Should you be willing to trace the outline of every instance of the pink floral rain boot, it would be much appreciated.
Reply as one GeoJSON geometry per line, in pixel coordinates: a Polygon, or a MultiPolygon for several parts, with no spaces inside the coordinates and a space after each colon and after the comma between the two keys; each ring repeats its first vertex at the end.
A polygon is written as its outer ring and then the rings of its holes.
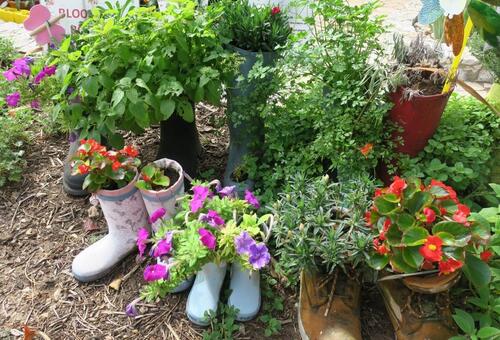
{"type": "Polygon", "coordinates": [[[99,202],[108,226],[109,233],[104,237],[84,250],[76,256],[72,264],[72,272],[76,279],[82,282],[90,282],[101,278],[107,274],[128,255],[136,249],[137,231],[141,228],[149,228],[147,213],[140,191],[135,186],[138,176],[134,180],[125,187],[117,190],[99,190],[96,195],[99,202]]]}

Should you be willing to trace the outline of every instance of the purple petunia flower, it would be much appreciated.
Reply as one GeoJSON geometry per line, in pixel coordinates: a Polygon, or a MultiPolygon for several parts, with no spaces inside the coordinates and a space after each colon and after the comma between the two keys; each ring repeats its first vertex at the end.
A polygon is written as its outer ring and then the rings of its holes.
{"type": "Polygon", "coordinates": [[[3,71],[3,75],[8,82],[13,82],[11,81],[17,80],[18,76],[15,72],[13,68],[8,70],[4,72],[3,71]]]}
{"type": "Polygon", "coordinates": [[[126,315],[130,317],[134,317],[138,315],[138,313],[134,303],[132,302],[126,306],[125,311],[126,315]]]}
{"type": "Polygon", "coordinates": [[[225,223],[224,219],[215,211],[213,210],[209,210],[207,214],[201,214],[199,218],[200,220],[201,221],[206,222],[211,226],[215,228],[219,228],[219,227],[224,225],[225,223]]]}
{"type": "Polygon", "coordinates": [[[162,207],[153,212],[150,217],[149,220],[150,223],[153,224],[164,216],[165,216],[166,212],[166,209],[162,207]]]}
{"type": "Polygon", "coordinates": [[[15,92],[11,94],[6,96],[6,102],[8,106],[13,107],[17,107],[19,103],[20,99],[20,94],[19,92],[15,92]]]}
{"type": "Polygon", "coordinates": [[[190,203],[190,208],[192,213],[195,213],[203,207],[204,202],[208,197],[210,193],[210,189],[208,187],[200,186],[194,186],[192,189],[194,194],[192,199],[190,203]]]}
{"type": "Polygon", "coordinates": [[[255,240],[245,231],[244,231],[237,237],[234,239],[236,250],[239,255],[250,254],[250,248],[251,246],[256,244],[255,240]]]}
{"type": "Polygon", "coordinates": [[[32,109],[40,109],[40,101],[35,99],[36,100],[31,101],[30,105],[32,109]]]}
{"type": "Polygon", "coordinates": [[[171,252],[172,248],[172,242],[173,234],[172,232],[168,232],[165,239],[160,240],[160,241],[156,246],[154,249],[153,254],[154,257],[159,257],[165,255],[166,255],[171,252]]]}
{"type": "Polygon", "coordinates": [[[214,250],[216,246],[216,238],[209,230],[202,228],[201,227],[198,231],[200,235],[200,240],[204,246],[211,250],[214,250]]]}
{"type": "Polygon", "coordinates": [[[216,187],[216,190],[219,195],[223,198],[226,197],[230,197],[234,198],[235,196],[235,186],[230,186],[222,187],[219,183],[216,187]]]}
{"type": "Polygon", "coordinates": [[[245,190],[245,200],[256,209],[258,209],[260,208],[260,204],[258,200],[252,192],[248,190],[245,190]]]}
{"type": "Polygon", "coordinates": [[[144,228],[142,228],[138,230],[137,241],[136,243],[139,251],[139,255],[142,257],[146,248],[146,245],[149,234],[148,230],[144,228]]]}
{"type": "Polygon", "coordinates": [[[161,279],[165,279],[168,280],[169,276],[169,271],[166,265],[162,264],[157,264],[153,265],[150,265],[146,267],[143,274],[144,280],[148,282],[157,281],[161,279]]]}
{"type": "Polygon", "coordinates": [[[29,57],[26,57],[17,59],[13,62],[13,66],[12,68],[14,72],[18,75],[22,75],[29,76],[31,73],[31,69],[29,65],[33,62],[33,59],[29,57]]]}
{"type": "Polygon", "coordinates": [[[253,266],[253,268],[257,270],[262,268],[266,266],[270,261],[271,257],[268,250],[267,246],[263,243],[258,243],[260,244],[254,244],[250,246],[249,251],[250,255],[249,259],[249,263],[253,266]]]}
{"type": "Polygon", "coordinates": [[[68,141],[71,143],[75,143],[73,142],[77,141],[78,137],[79,137],[77,133],[73,132],[71,132],[68,137],[68,141]]]}

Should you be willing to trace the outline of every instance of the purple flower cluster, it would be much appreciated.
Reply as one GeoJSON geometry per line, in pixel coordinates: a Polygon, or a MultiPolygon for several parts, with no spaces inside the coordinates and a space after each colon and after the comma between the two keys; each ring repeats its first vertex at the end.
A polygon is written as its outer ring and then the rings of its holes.
{"type": "Polygon", "coordinates": [[[139,255],[142,257],[144,254],[146,248],[147,241],[148,243],[149,234],[148,230],[144,228],[142,228],[138,230],[137,240],[136,243],[139,251],[139,255]]]}
{"type": "Polygon", "coordinates": [[[247,190],[245,190],[245,200],[256,209],[259,209],[260,207],[260,203],[256,197],[251,191],[247,190]]]}
{"type": "Polygon", "coordinates": [[[161,262],[159,263],[154,265],[150,265],[146,267],[143,274],[144,280],[148,282],[157,281],[163,279],[168,280],[169,276],[169,266],[166,264],[161,262]]]}
{"type": "Polygon", "coordinates": [[[219,183],[216,187],[216,190],[218,194],[219,194],[221,198],[227,197],[231,198],[235,198],[235,186],[230,186],[222,187],[219,183]]]}
{"type": "Polygon", "coordinates": [[[193,192],[193,197],[190,203],[190,209],[192,213],[196,213],[198,211],[202,208],[205,201],[209,196],[210,192],[210,188],[203,186],[195,186],[192,188],[193,192]]]}
{"type": "Polygon", "coordinates": [[[4,78],[5,77],[7,81],[11,82],[17,80],[19,77],[24,76],[28,77],[31,73],[31,71],[30,64],[33,63],[33,59],[29,57],[23,57],[25,58],[21,58],[14,60],[12,68],[4,72],[3,73],[4,78]]]}
{"type": "Polygon", "coordinates": [[[200,214],[199,219],[200,221],[208,223],[211,226],[215,228],[219,228],[223,226],[224,226],[225,222],[223,218],[215,211],[213,210],[209,210],[207,214],[200,214]]]}
{"type": "Polygon", "coordinates": [[[19,92],[15,92],[11,94],[6,96],[6,102],[8,106],[13,107],[17,107],[19,104],[20,98],[20,94],[19,92]]]}
{"type": "Polygon", "coordinates": [[[249,262],[253,267],[254,269],[258,270],[264,267],[269,264],[271,257],[268,250],[267,246],[263,243],[258,243],[247,233],[249,232],[243,231],[239,236],[235,238],[235,244],[236,250],[239,255],[249,255],[249,262]]]}
{"type": "Polygon", "coordinates": [[[34,84],[38,84],[46,77],[54,75],[57,69],[58,68],[54,65],[50,66],[46,66],[36,75],[34,80],[34,84]]]}
{"type": "Polygon", "coordinates": [[[216,237],[208,230],[203,228],[199,228],[198,232],[200,236],[200,240],[204,246],[211,250],[214,250],[216,246],[216,237]]]}
{"type": "Polygon", "coordinates": [[[153,251],[153,256],[157,258],[168,254],[172,251],[173,245],[172,246],[173,233],[171,232],[167,232],[164,239],[160,240],[155,247],[153,251]]]}
{"type": "Polygon", "coordinates": [[[153,212],[150,217],[149,219],[149,223],[153,224],[159,220],[160,219],[164,217],[166,213],[166,209],[162,207],[153,212]]]}

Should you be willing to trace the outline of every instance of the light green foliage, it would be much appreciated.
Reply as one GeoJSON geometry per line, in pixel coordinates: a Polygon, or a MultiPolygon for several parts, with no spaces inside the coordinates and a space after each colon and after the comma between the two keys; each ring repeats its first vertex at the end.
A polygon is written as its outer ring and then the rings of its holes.
{"type": "Polygon", "coordinates": [[[288,22],[288,17],[285,9],[280,9],[280,13],[272,14],[273,5],[259,6],[251,5],[248,0],[224,0],[218,1],[211,5],[210,11],[219,12],[224,13],[220,17],[217,23],[217,31],[226,38],[228,43],[234,46],[248,51],[259,52],[271,52],[276,51],[277,47],[285,45],[292,30],[288,22]]]}
{"type": "Polygon", "coordinates": [[[210,323],[210,331],[205,331],[203,334],[203,340],[230,340],[234,339],[234,335],[240,329],[236,323],[236,318],[238,311],[235,307],[220,303],[216,314],[212,311],[206,312],[206,316],[210,323]]]}
{"type": "Polygon", "coordinates": [[[331,182],[327,177],[311,179],[306,178],[302,175],[296,175],[273,206],[273,210],[277,218],[277,223],[273,231],[276,248],[275,253],[279,259],[279,267],[284,273],[292,285],[296,284],[302,269],[314,269],[330,273],[337,267],[344,268],[359,267],[357,272],[361,273],[366,256],[372,245],[372,239],[369,228],[365,226],[364,215],[370,204],[370,193],[373,189],[373,183],[367,179],[354,179],[343,184],[331,182]]]}
{"type": "Polygon", "coordinates": [[[282,326],[281,321],[276,318],[277,314],[282,313],[284,309],[283,298],[276,292],[275,288],[277,284],[277,280],[272,277],[267,273],[261,276],[262,280],[262,294],[263,298],[262,315],[259,317],[259,321],[263,322],[265,326],[264,335],[267,337],[271,337],[276,335],[280,333],[282,326]]]}
{"type": "Polygon", "coordinates": [[[10,116],[0,113],[0,188],[4,186],[8,181],[12,181],[16,182],[21,180],[22,176],[23,168],[26,164],[24,157],[26,147],[28,140],[28,135],[25,130],[29,127],[29,120],[26,121],[27,115],[19,111],[16,116],[10,116]]]}
{"type": "Polygon", "coordinates": [[[0,68],[3,67],[8,67],[12,61],[16,58],[17,54],[14,47],[12,42],[8,39],[3,37],[0,37],[0,68]]]}
{"type": "Polygon", "coordinates": [[[312,177],[336,170],[345,175],[363,172],[372,171],[378,160],[390,157],[390,149],[384,145],[389,128],[383,121],[390,107],[386,96],[389,86],[386,74],[388,70],[383,61],[383,50],[377,39],[384,30],[380,18],[373,18],[374,3],[351,7],[342,0],[310,1],[309,6],[314,12],[322,14],[321,29],[314,29],[316,24],[314,16],[304,20],[312,26],[311,31],[294,37],[295,43],[285,52],[282,60],[278,61],[274,73],[273,89],[276,93],[272,95],[262,113],[265,125],[265,135],[264,154],[253,161],[258,167],[248,165],[249,171],[256,170],[249,176],[256,179],[259,188],[265,192],[266,199],[277,193],[287,180],[297,172],[305,172],[312,177]],[[364,158],[359,149],[368,143],[374,144],[373,151],[364,158]]]}
{"type": "Polygon", "coordinates": [[[424,150],[416,157],[411,159],[403,158],[401,166],[402,173],[407,177],[431,178],[443,181],[454,188],[464,200],[464,202],[474,208],[474,202],[481,202],[481,196],[494,203],[497,202],[494,195],[488,194],[488,183],[493,161],[494,151],[500,142],[500,118],[493,113],[486,107],[473,98],[453,96],[450,100],[444,113],[439,127],[424,150]]]}
{"type": "Polygon", "coordinates": [[[233,73],[233,58],[223,49],[221,39],[212,28],[212,19],[196,9],[196,2],[188,0],[172,1],[167,10],[159,12],[153,7],[135,8],[124,14],[119,9],[93,10],[92,15],[82,26],[82,33],[67,39],[53,55],[60,68],[59,76],[63,83],[58,99],[57,109],[61,111],[65,120],[72,129],[82,129],[82,137],[103,135],[107,137],[113,147],[121,148],[123,140],[116,130],[124,130],[140,133],[150,125],[169,118],[174,112],[190,123],[194,120],[194,103],[202,101],[219,104],[223,81],[233,73]],[[69,97],[66,91],[70,87],[76,89],[69,97]]]}

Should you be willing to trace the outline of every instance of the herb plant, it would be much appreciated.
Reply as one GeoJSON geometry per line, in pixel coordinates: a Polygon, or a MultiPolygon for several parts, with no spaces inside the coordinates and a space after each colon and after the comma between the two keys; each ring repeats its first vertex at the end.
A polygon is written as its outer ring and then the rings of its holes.
{"type": "Polygon", "coordinates": [[[92,192],[96,192],[101,189],[112,190],[124,187],[130,183],[137,175],[137,169],[140,165],[140,161],[137,157],[139,152],[132,146],[126,146],[120,151],[107,150],[105,146],[100,145],[97,141],[91,139],[87,140],[82,139],[76,154],[73,158],[72,166],[74,175],[88,175],[84,180],[82,188],[92,192]]]}
{"type": "Polygon", "coordinates": [[[354,179],[343,184],[332,182],[327,176],[313,179],[308,178],[302,175],[297,175],[279,197],[272,210],[276,214],[277,221],[273,231],[279,267],[292,285],[296,284],[301,270],[306,269],[327,273],[331,273],[337,268],[341,268],[348,272],[351,268],[356,268],[360,273],[371,244],[370,230],[364,223],[364,213],[370,203],[369,193],[373,188],[373,184],[367,179],[354,179]]]}
{"type": "Polygon", "coordinates": [[[123,130],[140,133],[152,124],[168,119],[173,113],[178,115],[188,122],[194,122],[194,104],[201,101],[219,104],[223,82],[233,71],[232,57],[223,49],[221,39],[212,28],[213,22],[203,13],[197,10],[195,1],[183,0],[170,3],[165,11],[156,11],[154,7],[133,8],[124,14],[118,9],[93,9],[91,17],[82,24],[82,32],[64,41],[59,49],[52,53],[61,71],[59,75],[64,82],[58,97],[57,106],[71,129],[81,130],[82,139],[91,136],[96,139],[105,136],[113,147],[123,147],[123,139],[117,130],[123,130]]]}
{"type": "MultiPolygon", "coordinates": [[[[155,263],[146,267],[144,271],[144,279],[149,283],[142,292],[142,298],[151,301],[158,297],[163,297],[183,280],[199,271],[206,263],[239,262],[243,268],[250,270],[259,270],[267,265],[270,261],[270,255],[264,242],[258,242],[259,238],[266,240],[268,236],[259,228],[270,220],[270,215],[259,216],[253,211],[260,207],[259,201],[251,192],[247,191],[244,200],[235,198],[234,187],[227,187],[223,188],[218,185],[214,189],[211,184],[203,183],[194,183],[192,195],[186,195],[180,200],[181,208],[174,219],[163,220],[157,232],[150,236],[147,230],[143,229],[139,230],[137,243],[140,255],[144,255],[148,242],[153,244],[150,254],[155,263]]],[[[166,214],[164,209],[160,209],[151,215],[151,223],[155,223],[166,214]]]]}
{"type": "Polygon", "coordinates": [[[465,202],[473,207],[477,207],[477,203],[482,203],[484,197],[493,204],[498,202],[488,189],[488,183],[494,160],[494,152],[500,140],[500,118],[475,99],[456,96],[452,96],[443,115],[440,125],[435,134],[429,141],[424,150],[415,158],[402,157],[400,168],[403,175],[407,177],[418,177],[426,180],[433,178],[445,182],[451,186],[463,197],[465,202]]]}
{"type": "Polygon", "coordinates": [[[249,0],[221,0],[211,5],[212,9],[215,13],[222,12],[217,22],[217,29],[220,34],[228,39],[229,44],[244,50],[255,52],[274,52],[278,47],[286,45],[288,38],[292,31],[292,29],[288,22],[288,17],[286,12],[278,6],[258,6],[250,4],[249,0]]]}
{"type": "Polygon", "coordinates": [[[170,186],[170,181],[169,177],[164,174],[164,171],[154,164],[147,164],[141,171],[141,178],[137,181],[136,186],[137,188],[147,190],[154,190],[154,187],[158,187],[167,188],[170,186]]]}
{"type": "Polygon", "coordinates": [[[342,0],[311,1],[308,5],[314,13],[322,13],[321,28],[315,29],[315,15],[304,20],[312,29],[293,38],[295,42],[278,62],[274,70],[274,80],[269,86],[274,93],[263,107],[259,107],[264,121],[265,141],[262,148],[263,154],[249,160],[247,167],[258,186],[264,193],[266,199],[279,192],[289,178],[298,172],[303,172],[312,177],[337,171],[342,175],[371,172],[379,159],[385,159],[391,156],[390,148],[385,145],[391,131],[383,121],[390,107],[386,96],[389,86],[386,74],[388,70],[383,61],[383,49],[377,39],[384,30],[380,17],[374,19],[371,15],[375,7],[374,3],[351,7],[342,0]],[[364,152],[367,146],[371,146],[369,152],[364,152]]]}

